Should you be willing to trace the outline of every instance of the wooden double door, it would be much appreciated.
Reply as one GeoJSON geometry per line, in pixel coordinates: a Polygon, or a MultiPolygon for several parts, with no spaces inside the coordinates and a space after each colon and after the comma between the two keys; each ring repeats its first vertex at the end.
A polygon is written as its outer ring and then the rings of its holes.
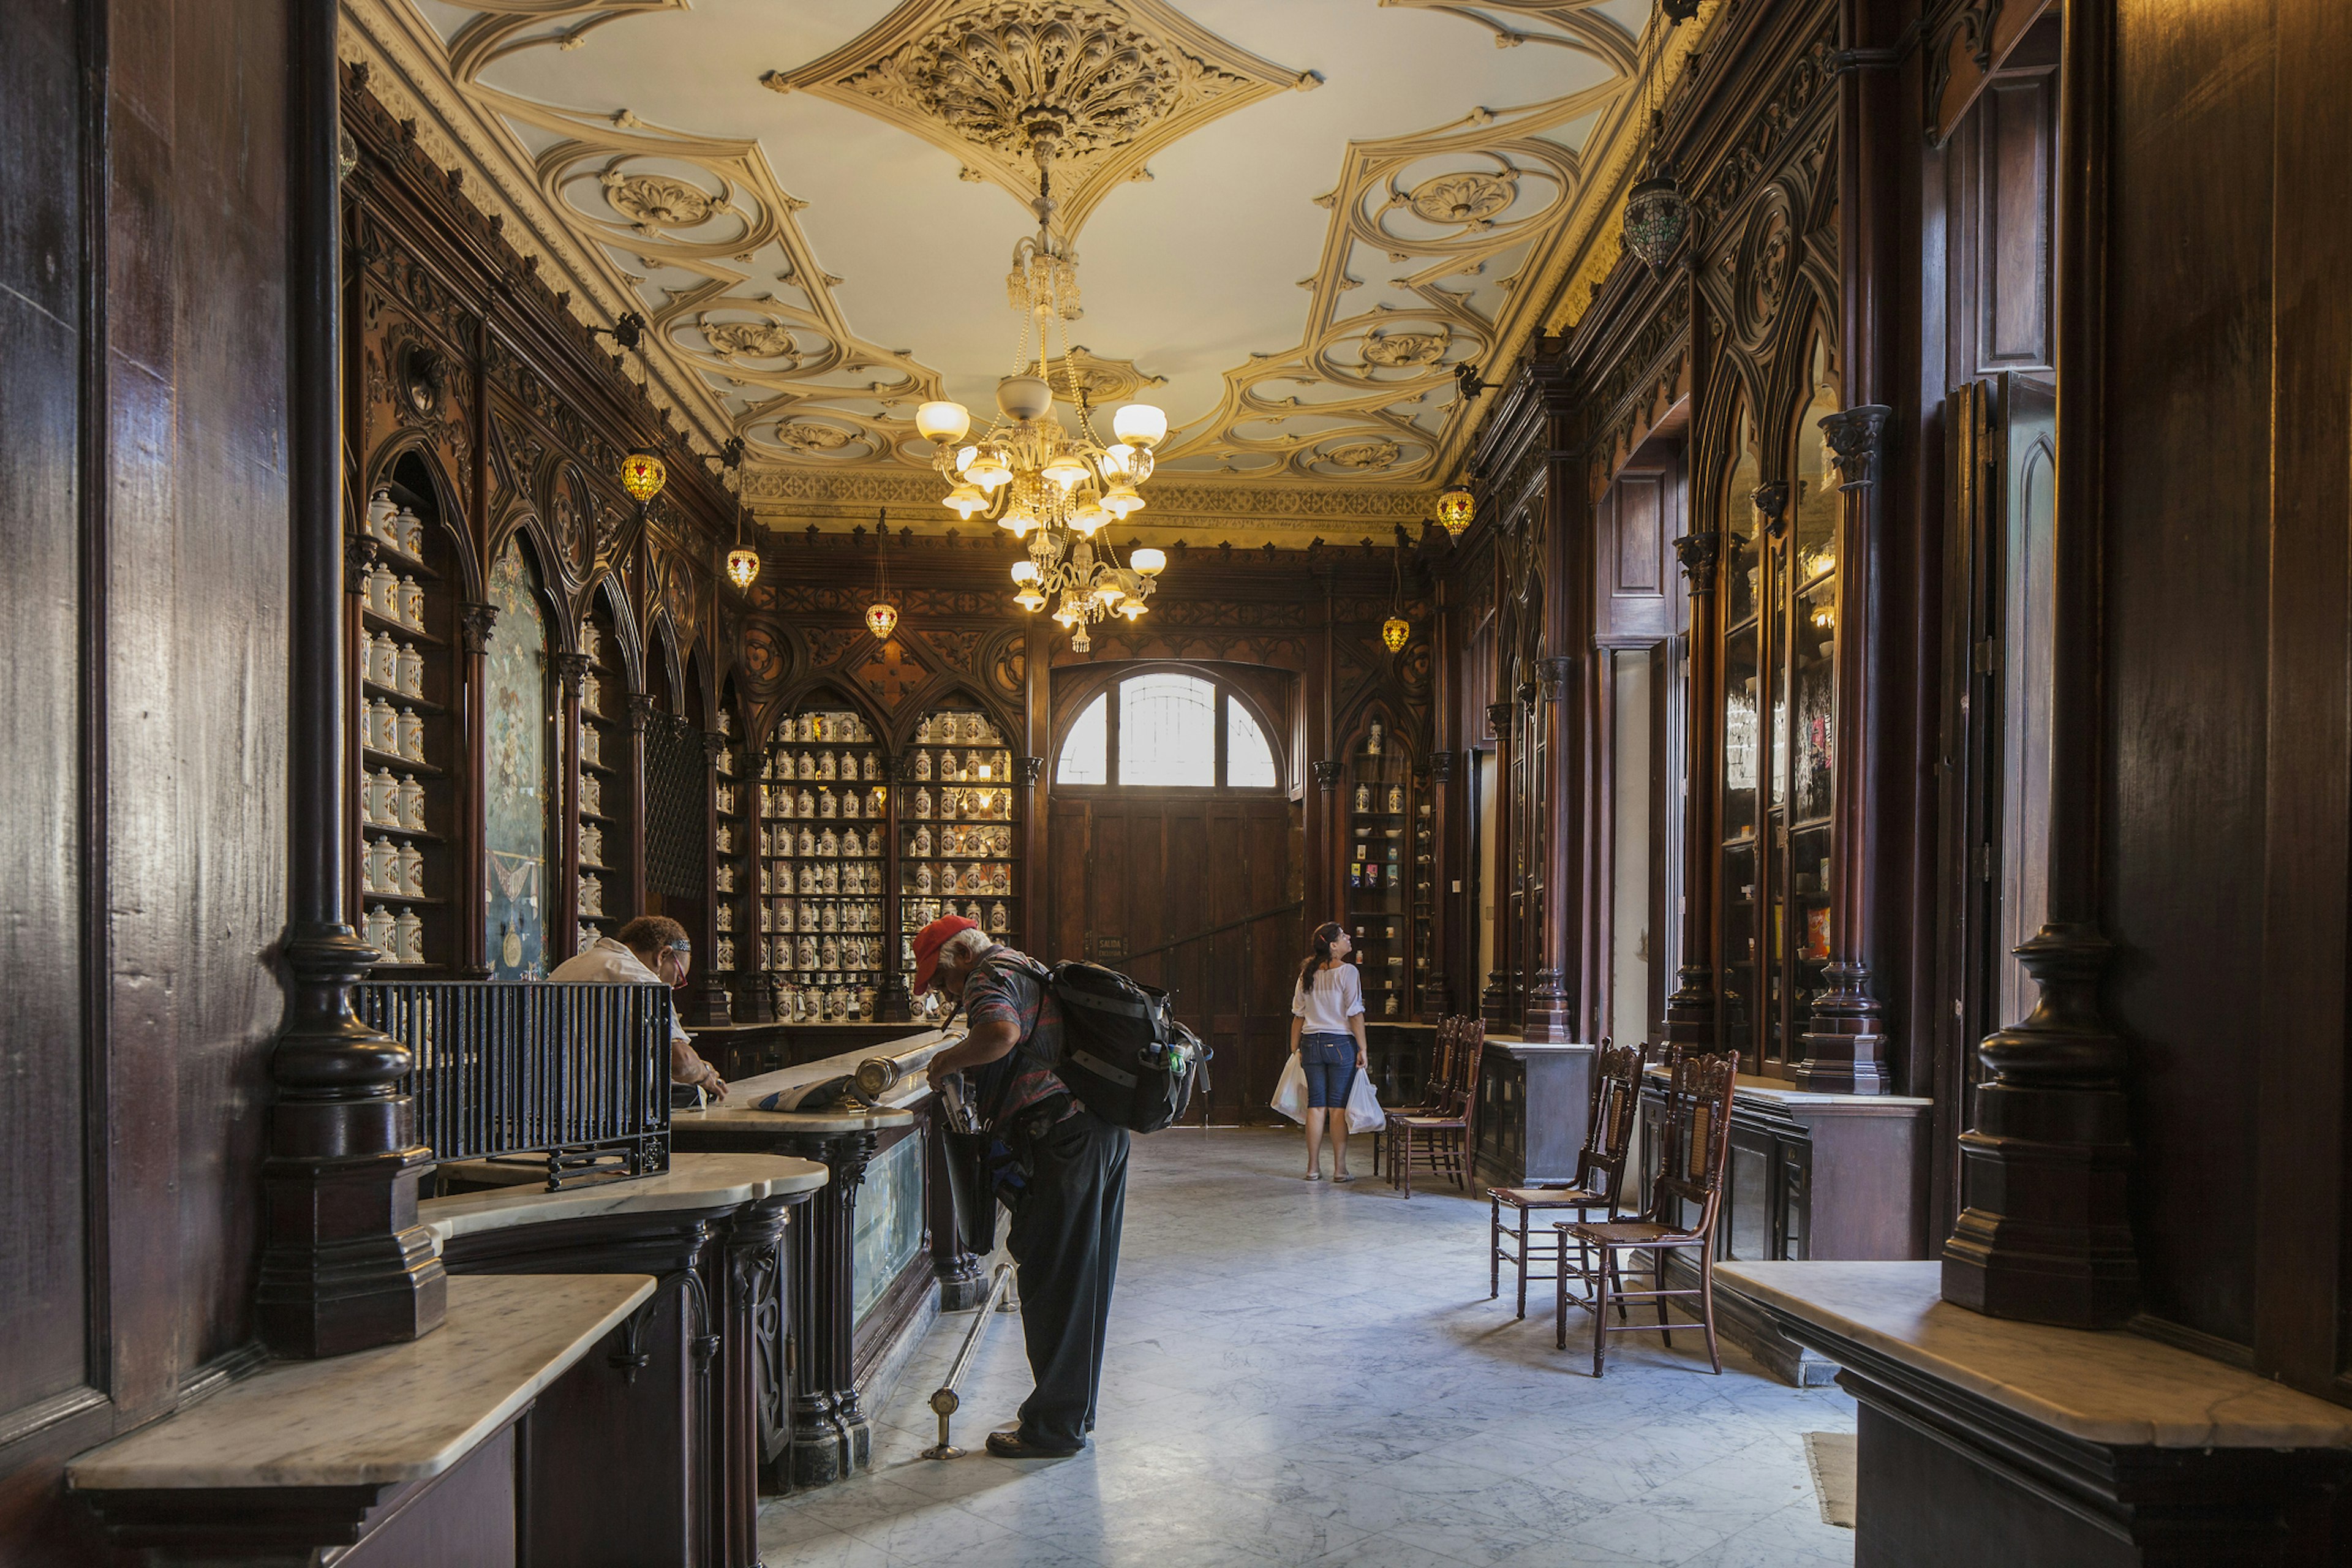
{"type": "Polygon", "coordinates": [[[1302,953],[1303,836],[1297,805],[1277,797],[1220,798],[1193,792],[1122,791],[1055,796],[1050,804],[1047,876],[1049,939],[1039,956],[1051,960],[1086,958],[1115,967],[1173,994],[1179,1015],[1213,1049],[1207,1120],[1220,1123],[1271,1119],[1268,1104],[1286,1054],[1292,979],[1302,953]]]}

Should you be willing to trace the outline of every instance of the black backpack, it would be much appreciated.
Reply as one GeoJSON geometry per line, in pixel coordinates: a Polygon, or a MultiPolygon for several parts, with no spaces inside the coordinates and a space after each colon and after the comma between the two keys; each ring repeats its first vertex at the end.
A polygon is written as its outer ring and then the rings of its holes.
{"type": "Polygon", "coordinates": [[[1167,994],[1100,964],[1073,960],[1052,968],[1047,982],[1063,1013],[1066,1035],[1063,1059],[1055,1070],[1079,1100],[1101,1119],[1137,1132],[1154,1132],[1181,1119],[1197,1085],[1206,1089],[1209,1050],[1176,1016],[1167,994]]]}

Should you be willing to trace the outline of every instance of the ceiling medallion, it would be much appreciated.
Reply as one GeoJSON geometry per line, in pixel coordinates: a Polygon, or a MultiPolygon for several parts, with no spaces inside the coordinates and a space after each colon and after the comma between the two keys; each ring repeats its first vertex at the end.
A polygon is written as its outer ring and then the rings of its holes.
{"type": "Polygon", "coordinates": [[[697,323],[708,345],[722,358],[783,362],[783,369],[798,368],[803,356],[796,339],[782,324],[771,321],[712,321],[705,319],[697,323]]]}
{"type": "Polygon", "coordinates": [[[1074,235],[1104,195],[1141,172],[1150,155],[1209,121],[1281,90],[1312,89],[1320,78],[1278,67],[1208,32],[1163,0],[915,0],[833,54],[791,71],[769,71],[760,80],[776,92],[805,91],[890,121],[953,153],[971,176],[993,182],[1027,203],[1037,192],[1038,172],[1029,157],[1038,126],[1049,124],[1056,140],[1056,172],[1065,187],[1064,232],[1074,235]]]}
{"type": "MultiPolygon", "coordinates": [[[[1057,388],[1075,387],[1085,394],[1089,404],[1103,405],[1134,398],[1143,387],[1165,384],[1166,377],[1148,374],[1138,370],[1133,361],[1107,359],[1095,355],[1086,345],[1076,345],[1049,363],[1048,381],[1057,388]]],[[[1075,289],[1074,273],[1071,287],[1075,289]]]]}
{"type": "Polygon", "coordinates": [[[952,488],[941,503],[965,518],[987,515],[1027,544],[1027,558],[1013,565],[1016,604],[1031,613],[1057,599],[1053,618],[1071,629],[1074,651],[1089,651],[1088,626],[1117,613],[1133,620],[1143,614],[1166,556],[1157,549],[1136,549],[1123,568],[1109,540],[1097,533],[1147,504],[1139,489],[1153,473],[1153,450],[1168,432],[1165,413],[1150,404],[1129,403],[1113,416],[1114,442],[1104,444],[1091,424],[1091,398],[1075,375],[1076,356],[1068,345],[1066,322],[1075,313],[1076,255],[1053,231],[1052,169],[1057,149],[1052,132],[1040,128],[1032,153],[1040,173],[1040,195],[1032,205],[1040,226],[1016,244],[1007,287],[1024,319],[1014,371],[997,385],[998,417],[976,441],[965,445],[972,416],[963,405],[949,401],[925,402],[917,411],[918,432],[934,444],[934,466],[952,488]],[[1072,433],[1053,411],[1057,394],[1074,407],[1077,430],[1072,433]],[[1049,343],[1056,323],[1061,327],[1062,354],[1053,359],[1049,343]],[[1057,388],[1050,377],[1057,363],[1068,378],[1057,388]]]}
{"type": "Polygon", "coordinates": [[[606,202],[641,232],[696,227],[709,219],[713,211],[726,204],[690,184],[672,177],[643,174],[623,174],[608,171],[600,177],[606,202]]]}
{"type": "Polygon", "coordinates": [[[1499,176],[1480,172],[1465,172],[1435,176],[1414,187],[1405,199],[1415,215],[1431,223],[1463,225],[1476,227],[1490,226],[1493,219],[1509,207],[1516,197],[1515,176],[1499,176]]]}
{"type": "Polygon", "coordinates": [[[1402,331],[1372,334],[1364,340],[1360,353],[1365,363],[1383,368],[1408,369],[1432,365],[1441,359],[1451,338],[1446,332],[1422,332],[1402,331]]]}
{"type": "Polygon", "coordinates": [[[1344,468],[1370,471],[1381,469],[1392,466],[1402,455],[1402,448],[1396,442],[1381,439],[1351,443],[1332,448],[1325,454],[1327,460],[1344,468]]]}
{"type": "Polygon", "coordinates": [[[836,426],[807,420],[793,420],[780,426],[775,433],[779,445],[799,452],[824,452],[836,451],[849,445],[855,437],[852,433],[836,426]]]}

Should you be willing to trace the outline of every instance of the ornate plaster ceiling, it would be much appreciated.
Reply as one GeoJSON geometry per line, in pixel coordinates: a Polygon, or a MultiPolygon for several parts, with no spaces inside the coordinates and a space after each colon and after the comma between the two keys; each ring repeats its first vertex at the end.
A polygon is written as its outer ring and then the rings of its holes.
{"type": "Polygon", "coordinates": [[[1475,410],[1459,398],[1454,367],[1507,363],[1591,250],[1596,217],[1622,180],[1643,0],[346,0],[346,50],[446,142],[604,321],[634,308],[651,323],[644,374],[712,447],[739,433],[751,452],[742,488],[763,517],[950,519],[911,418],[918,401],[944,395],[986,409],[1020,325],[1005,302],[1004,270],[1037,190],[1025,127],[1048,115],[1063,138],[1053,168],[1057,226],[1075,242],[1087,316],[1070,330],[1070,353],[1097,402],[1147,394],[1172,420],[1140,525],[1238,538],[1373,533],[1418,518],[1458,464],[1475,410]]]}

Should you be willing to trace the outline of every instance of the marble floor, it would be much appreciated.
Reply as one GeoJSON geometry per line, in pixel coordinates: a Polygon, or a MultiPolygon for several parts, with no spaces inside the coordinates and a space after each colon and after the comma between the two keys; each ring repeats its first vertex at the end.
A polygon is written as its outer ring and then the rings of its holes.
{"type": "Polygon", "coordinates": [[[1484,1205],[1444,1189],[1404,1202],[1370,1176],[1369,1139],[1355,1140],[1357,1184],[1302,1183],[1302,1139],[1269,1131],[1183,1129],[1137,1139],[1096,1444],[1072,1460],[1006,1462],[979,1451],[987,1430],[1009,1423],[1030,1385],[1016,1321],[1000,1317],[965,1384],[956,1439],[973,1453],[944,1464],[918,1457],[937,1428],[925,1403],[971,1322],[969,1313],[942,1317],[877,1421],[872,1473],[762,1510],[765,1568],[1083,1568],[1087,1565],[1326,1564],[1351,1568],[1523,1568],[1622,1563],[1760,1567],[1853,1562],[1852,1533],[1820,1522],[1801,1434],[1853,1427],[1853,1404],[1839,1391],[1789,1389],[1727,1343],[1723,1376],[1710,1374],[1696,1329],[1665,1348],[1645,1334],[1613,1342],[1607,1378],[1595,1382],[1575,1317],[1569,1352],[1554,1351],[1548,1311],[1515,1322],[1509,1295],[1487,1301],[1484,1205]]]}

